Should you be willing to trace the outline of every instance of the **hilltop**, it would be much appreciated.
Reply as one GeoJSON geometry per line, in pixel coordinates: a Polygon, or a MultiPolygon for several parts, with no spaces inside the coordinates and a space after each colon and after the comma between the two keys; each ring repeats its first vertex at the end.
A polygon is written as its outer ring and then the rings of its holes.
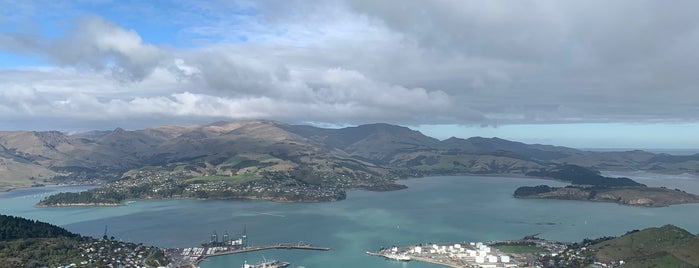
{"type": "MultiPolygon", "coordinates": [[[[397,178],[436,175],[488,174],[493,175],[542,176],[535,172],[550,171],[572,165],[591,172],[599,170],[644,170],[669,173],[699,172],[698,156],[675,156],[638,151],[622,152],[591,152],[557,146],[521,143],[497,138],[453,138],[438,140],[406,127],[380,123],[337,129],[329,129],[264,120],[250,120],[190,126],[162,126],[140,130],[115,129],[111,131],[95,131],[71,134],[54,131],[0,131],[0,189],[5,189],[66,183],[86,184],[91,183],[107,185],[105,189],[93,191],[93,203],[114,204],[126,198],[158,198],[181,197],[206,198],[258,198],[282,201],[326,201],[342,199],[347,189],[391,190],[404,188],[395,182],[397,178]]],[[[73,202],[84,203],[84,196],[66,195],[53,202],[65,204],[73,202]]]]}
{"type": "MultiPolygon", "coordinates": [[[[593,239],[585,239],[581,242],[567,243],[562,251],[553,251],[538,256],[538,266],[547,268],[602,267],[628,267],[649,268],[653,267],[664,268],[693,268],[699,266],[699,256],[695,253],[699,252],[699,236],[673,225],[667,225],[660,227],[654,227],[641,230],[632,230],[621,236],[615,237],[610,236],[593,239]]],[[[530,240],[525,239],[518,243],[526,245],[530,240]]]]}
{"type": "Polygon", "coordinates": [[[597,250],[596,257],[602,262],[608,263],[617,262],[622,259],[627,267],[695,267],[699,266],[699,236],[694,235],[687,231],[678,227],[671,225],[666,225],[658,228],[650,228],[639,231],[632,231],[620,237],[599,243],[593,246],[597,250]]]}

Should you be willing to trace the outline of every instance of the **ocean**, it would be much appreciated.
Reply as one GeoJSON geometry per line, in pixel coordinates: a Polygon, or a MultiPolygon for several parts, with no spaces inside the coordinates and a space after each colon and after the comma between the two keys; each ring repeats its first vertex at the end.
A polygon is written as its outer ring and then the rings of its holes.
{"type": "MultiPolygon", "coordinates": [[[[678,205],[661,208],[629,207],[610,203],[598,203],[579,201],[514,199],[511,195],[517,187],[545,184],[561,186],[560,182],[526,178],[463,176],[447,176],[403,180],[409,189],[390,192],[349,191],[346,200],[327,203],[278,203],[263,201],[165,200],[146,201],[142,200],[129,201],[126,206],[106,207],[37,208],[32,206],[46,195],[60,191],[81,191],[88,187],[47,187],[16,190],[0,194],[0,213],[46,221],[80,234],[101,237],[107,227],[108,235],[121,240],[165,247],[193,247],[207,241],[214,230],[221,237],[225,231],[233,237],[240,235],[246,226],[250,244],[260,245],[303,242],[333,249],[329,251],[275,250],[211,257],[199,265],[204,268],[240,267],[244,261],[255,263],[269,258],[290,262],[295,266],[316,267],[439,267],[432,264],[388,261],[366,255],[365,251],[376,251],[381,247],[398,246],[433,242],[440,243],[517,239],[527,235],[536,234],[545,239],[572,241],[611,235],[621,235],[630,230],[673,224],[695,233],[699,233],[699,204],[678,205]]],[[[646,176],[642,182],[657,185],[667,182],[669,187],[679,184],[699,190],[699,177],[673,178],[646,176]]]]}

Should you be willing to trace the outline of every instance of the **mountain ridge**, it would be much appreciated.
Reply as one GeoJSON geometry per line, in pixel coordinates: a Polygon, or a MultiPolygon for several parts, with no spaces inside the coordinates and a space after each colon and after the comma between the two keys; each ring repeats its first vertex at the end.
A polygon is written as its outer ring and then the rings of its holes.
{"type": "Polygon", "coordinates": [[[123,180],[140,180],[133,174],[148,174],[188,184],[192,181],[221,182],[237,187],[241,184],[268,184],[336,189],[333,195],[340,197],[345,189],[359,188],[392,189],[396,178],[435,175],[477,174],[508,175],[524,175],[533,171],[548,170],[570,164],[593,170],[606,169],[621,170],[636,169],[668,173],[699,172],[699,156],[677,157],[640,151],[620,152],[592,152],[559,146],[523,143],[496,138],[473,137],[468,139],[454,138],[438,140],[406,127],[381,123],[334,129],[321,128],[305,125],[293,125],[271,120],[245,120],[229,122],[220,121],[205,125],[181,126],[167,125],[138,130],[115,129],[111,131],[95,131],[68,134],[56,131],[0,131],[0,189],[6,189],[62,183],[108,183],[123,180]]]}

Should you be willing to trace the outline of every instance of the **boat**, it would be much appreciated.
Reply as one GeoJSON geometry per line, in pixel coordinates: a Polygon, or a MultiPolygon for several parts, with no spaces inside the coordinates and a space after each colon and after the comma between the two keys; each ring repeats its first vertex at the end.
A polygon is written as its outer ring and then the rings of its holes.
{"type": "Polygon", "coordinates": [[[290,263],[277,260],[272,260],[268,261],[265,261],[257,264],[251,265],[253,264],[248,264],[246,260],[242,266],[242,268],[275,268],[286,267],[290,265],[290,263]]]}

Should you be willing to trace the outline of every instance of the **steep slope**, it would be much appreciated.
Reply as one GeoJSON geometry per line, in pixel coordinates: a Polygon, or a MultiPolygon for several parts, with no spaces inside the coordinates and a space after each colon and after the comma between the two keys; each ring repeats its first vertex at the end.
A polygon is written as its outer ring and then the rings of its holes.
{"type": "Polygon", "coordinates": [[[653,158],[655,154],[639,150],[634,151],[616,152],[584,152],[553,160],[558,163],[568,163],[600,170],[613,170],[636,169],[646,169],[649,164],[653,163],[653,158]]]}
{"type": "MultiPolygon", "coordinates": [[[[471,138],[467,140],[456,138],[452,138],[442,141],[426,136],[419,132],[403,127],[384,124],[372,124],[339,129],[324,129],[307,126],[284,126],[290,131],[311,139],[325,144],[330,147],[340,149],[353,156],[382,165],[390,167],[395,173],[401,176],[422,176],[432,174],[521,174],[547,166],[526,153],[543,155],[551,151],[550,154],[560,154],[567,149],[561,147],[533,145],[534,149],[530,149],[525,144],[496,139],[471,138]]],[[[572,148],[568,151],[577,151],[572,148]]]]}
{"type": "Polygon", "coordinates": [[[453,151],[459,151],[474,154],[488,154],[509,152],[512,156],[516,157],[547,161],[571,156],[581,154],[582,151],[570,148],[556,146],[535,144],[533,145],[510,141],[498,138],[489,138],[475,137],[463,139],[453,137],[439,143],[442,149],[453,151]]]}
{"type": "Polygon", "coordinates": [[[306,126],[285,126],[284,128],[290,131],[323,144],[329,147],[340,149],[351,155],[377,163],[388,163],[397,155],[403,153],[430,151],[436,151],[438,148],[439,140],[424,135],[418,131],[415,131],[405,127],[386,124],[371,124],[339,129],[324,129],[306,126]]]}
{"type": "Polygon", "coordinates": [[[594,246],[597,250],[597,258],[604,262],[610,262],[622,260],[625,262],[625,267],[697,267],[699,264],[699,244],[699,236],[694,235],[683,229],[672,225],[666,225],[658,228],[650,228],[639,231],[628,233],[620,237],[600,243],[594,246]]]}

